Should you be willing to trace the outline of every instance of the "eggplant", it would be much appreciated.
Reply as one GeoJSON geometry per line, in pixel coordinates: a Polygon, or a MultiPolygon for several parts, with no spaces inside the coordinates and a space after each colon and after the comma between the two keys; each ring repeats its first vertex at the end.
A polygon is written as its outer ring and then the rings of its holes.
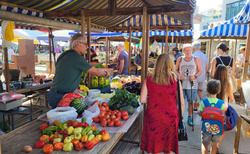
{"type": "Polygon", "coordinates": [[[118,110],[121,108],[116,105],[118,104],[115,104],[108,107],[112,110],[118,109],[116,110],[118,110]]]}
{"type": "Polygon", "coordinates": [[[138,81],[132,81],[132,85],[135,85],[137,82],[138,81]]]}
{"type": "Polygon", "coordinates": [[[133,101],[132,104],[133,107],[135,108],[139,107],[139,104],[133,101]]]}

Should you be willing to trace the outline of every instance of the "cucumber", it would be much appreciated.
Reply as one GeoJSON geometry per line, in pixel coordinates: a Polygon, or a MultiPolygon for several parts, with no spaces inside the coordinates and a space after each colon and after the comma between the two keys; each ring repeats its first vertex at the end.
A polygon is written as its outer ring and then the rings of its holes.
{"type": "Polygon", "coordinates": [[[121,113],[123,111],[127,111],[129,115],[132,115],[134,113],[135,109],[131,106],[127,106],[120,108],[121,113]]]}

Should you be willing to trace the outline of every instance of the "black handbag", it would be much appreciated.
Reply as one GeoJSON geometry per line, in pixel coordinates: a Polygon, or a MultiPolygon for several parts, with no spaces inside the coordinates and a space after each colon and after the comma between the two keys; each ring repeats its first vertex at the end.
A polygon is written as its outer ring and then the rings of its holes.
{"type": "Polygon", "coordinates": [[[177,83],[177,99],[176,99],[178,106],[179,114],[179,118],[178,133],[178,140],[181,141],[187,141],[188,139],[187,129],[184,122],[183,121],[181,106],[180,91],[179,80],[177,83]]]}

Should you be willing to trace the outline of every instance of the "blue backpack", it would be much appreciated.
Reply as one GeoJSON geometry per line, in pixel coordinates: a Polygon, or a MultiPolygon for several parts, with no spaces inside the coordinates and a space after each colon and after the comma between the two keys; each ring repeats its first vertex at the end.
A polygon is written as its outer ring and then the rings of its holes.
{"type": "Polygon", "coordinates": [[[202,126],[202,131],[207,134],[214,135],[222,135],[222,134],[225,130],[226,126],[223,121],[223,118],[222,113],[220,109],[224,102],[223,101],[219,99],[217,103],[210,103],[206,97],[204,100],[203,98],[203,102],[205,106],[205,107],[202,113],[202,121],[203,119],[202,126]]]}

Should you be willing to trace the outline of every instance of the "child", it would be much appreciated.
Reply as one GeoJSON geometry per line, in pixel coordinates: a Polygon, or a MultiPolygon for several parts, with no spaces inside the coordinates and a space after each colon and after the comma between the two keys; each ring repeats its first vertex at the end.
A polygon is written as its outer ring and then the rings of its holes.
{"type": "MultiPolygon", "coordinates": [[[[224,124],[225,122],[225,110],[224,112],[225,107],[224,102],[220,100],[216,98],[216,96],[221,90],[221,85],[219,80],[210,80],[207,84],[207,99],[210,104],[211,107],[217,107],[220,101],[221,105],[220,109],[222,113],[223,119],[224,124]]],[[[217,148],[217,142],[219,142],[220,138],[221,135],[213,135],[206,133],[202,131],[202,154],[208,154],[208,146],[210,143],[211,141],[211,154],[216,154],[217,148]]],[[[206,98],[203,101],[202,99],[199,109],[198,113],[201,117],[205,106],[204,102],[206,98]]],[[[220,128],[219,131],[221,131],[220,128]]],[[[212,131],[214,131],[213,129],[212,131]]]]}

